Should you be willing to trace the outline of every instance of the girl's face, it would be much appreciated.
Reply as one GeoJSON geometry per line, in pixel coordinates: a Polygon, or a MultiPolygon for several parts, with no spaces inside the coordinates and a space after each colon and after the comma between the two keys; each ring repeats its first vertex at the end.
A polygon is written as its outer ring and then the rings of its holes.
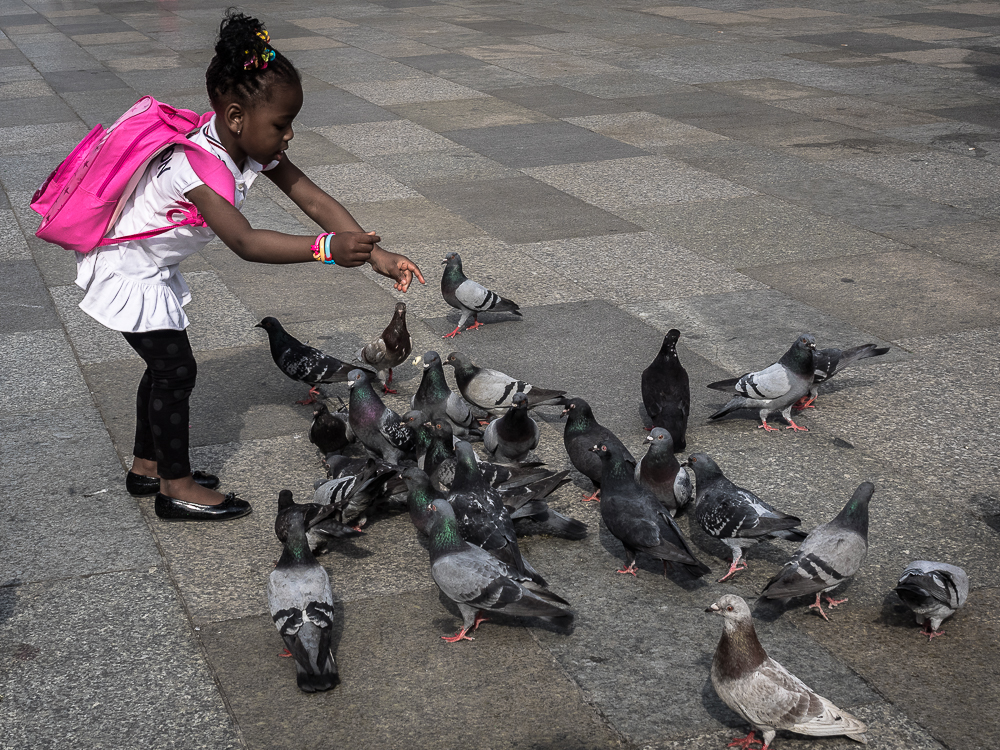
{"type": "Polygon", "coordinates": [[[243,119],[241,136],[238,140],[239,145],[246,154],[264,166],[274,160],[280,160],[293,136],[292,122],[300,110],[303,103],[303,93],[300,85],[281,84],[276,86],[269,101],[246,111],[243,119]]]}

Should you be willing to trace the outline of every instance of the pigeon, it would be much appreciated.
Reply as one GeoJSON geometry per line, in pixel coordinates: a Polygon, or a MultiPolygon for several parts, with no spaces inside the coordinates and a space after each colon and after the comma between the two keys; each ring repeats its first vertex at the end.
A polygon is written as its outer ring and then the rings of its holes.
{"type": "Polygon", "coordinates": [[[616,572],[637,575],[636,554],[641,551],[663,561],[665,576],[668,562],[680,564],[691,576],[699,577],[709,572],[709,568],[698,560],[671,517],[652,493],[638,484],[634,477],[634,468],[628,464],[619,445],[603,442],[590,448],[602,465],[602,486],[601,516],[609,531],[623,544],[628,565],[616,572]]]}
{"type": "Polygon", "coordinates": [[[394,314],[388,325],[379,337],[373,340],[355,354],[355,361],[374,367],[383,383],[383,394],[397,393],[388,387],[392,384],[393,369],[406,360],[412,349],[412,341],[406,325],[406,303],[398,302],[395,307],[394,314]]]}
{"type": "Polygon", "coordinates": [[[896,593],[906,606],[914,613],[917,623],[923,625],[922,633],[928,636],[929,641],[945,632],[939,629],[942,622],[966,604],[969,588],[968,576],[964,570],[956,566],[944,563],[919,560],[908,564],[895,588],[896,593]]]}
{"type": "Polygon", "coordinates": [[[333,597],[328,574],[318,563],[310,550],[305,526],[308,510],[299,505],[285,510],[284,524],[286,536],[283,552],[269,578],[267,594],[270,613],[277,629],[296,662],[298,688],[305,692],[315,692],[331,689],[339,683],[339,675],[333,648],[333,597]]]}
{"type": "Polygon", "coordinates": [[[594,446],[601,443],[617,446],[622,451],[626,461],[634,468],[637,461],[619,439],[607,428],[598,423],[588,403],[579,397],[567,400],[562,415],[568,417],[564,433],[564,445],[574,467],[592,481],[595,486],[595,492],[583,498],[585,502],[599,499],[603,471],[601,459],[590,450],[594,446]]]}
{"type": "Polygon", "coordinates": [[[431,444],[432,436],[429,423],[424,413],[417,410],[412,410],[402,415],[402,423],[410,428],[414,434],[414,440],[413,449],[416,456],[417,464],[418,468],[423,469],[425,455],[431,444]]]}
{"type": "Polygon", "coordinates": [[[721,597],[705,611],[723,616],[723,633],[714,654],[711,669],[711,681],[718,696],[729,707],[751,724],[751,730],[747,738],[737,738],[730,745],[746,749],[763,741],[763,750],[769,749],[778,729],[809,736],[844,736],[867,745],[866,725],[812,690],[780,664],[769,657],[757,637],[748,605],[741,597],[729,593],[721,597]],[[762,732],[762,740],[754,739],[754,733],[762,732]]]}
{"type": "Polygon", "coordinates": [[[424,534],[428,533],[432,514],[428,507],[436,501],[446,500],[444,496],[433,487],[427,474],[419,468],[407,468],[402,475],[408,490],[407,505],[411,520],[418,531],[424,534]]]}
{"type": "Polygon", "coordinates": [[[511,408],[506,414],[492,421],[487,427],[483,435],[484,445],[491,458],[502,463],[518,464],[526,458],[529,452],[535,449],[539,442],[540,430],[537,424],[528,414],[528,397],[520,392],[513,395],[511,408]]]}
{"type": "Polygon", "coordinates": [[[848,600],[834,600],[827,593],[855,575],[866,557],[868,546],[869,503],[874,493],[874,484],[864,481],[858,487],[845,507],[832,521],[818,526],[810,532],[795,554],[767,584],[761,594],[765,598],[786,600],[796,596],[816,594],[816,601],[809,609],[816,608],[824,619],[829,619],[823,609],[820,599],[822,593],[832,608],[848,600]]]}
{"type": "Polygon", "coordinates": [[[349,418],[347,414],[340,412],[330,412],[325,404],[320,403],[313,413],[313,420],[310,427],[309,439],[323,454],[339,452],[354,441],[355,437],[349,423],[349,418]]]}
{"type": "Polygon", "coordinates": [[[748,567],[742,558],[744,546],[750,546],[766,538],[781,538],[791,541],[801,541],[806,538],[805,533],[795,528],[801,524],[801,519],[778,511],[753,493],[736,485],[726,478],[718,465],[706,454],[699,453],[689,456],[687,463],[695,473],[696,498],[694,511],[695,517],[706,534],[723,542],[732,552],[732,561],[728,572],[719,582],[725,581],[737,572],[748,567]]]}
{"type": "Polygon", "coordinates": [[[450,389],[446,381],[440,356],[436,351],[427,351],[422,358],[423,374],[418,389],[411,399],[411,409],[420,410],[430,419],[446,419],[451,423],[454,433],[460,437],[466,437],[477,423],[476,415],[468,402],[450,389]]]}
{"type": "Polygon", "coordinates": [[[522,573],[479,548],[462,539],[454,511],[447,501],[437,500],[428,507],[431,517],[429,526],[431,575],[443,594],[457,605],[463,619],[461,630],[453,636],[440,636],[443,640],[454,643],[463,640],[474,640],[467,634],[470,629],[476,630],[485,619],[482,610],[514,615],[539,617],[565,628],[572,625],[574,617],[573,612],[558,605],[570,606],[566,601],[522,573]]]}
{"type": "MultiPolygon", "coordinates": [[[[320,393],[317,385],[347,381],[353,367],[346,363],[317,349],[302,343],[286,332],[275,317],[266,317],[254,327],[262,327],[268,336],[271,355],[278,368],[291,379],[303,382],[310,386],[309,398],[298,402],[302,404],[313,404],[320,393]]],[[[366,370],[370,376],[375,374],[366,370]]]]}
{"type": "Polygon", "coordinates": [[[371,375],[361,370],[356,369],[351,371],[348,382],[351,389],[349,405],[349,422],[354,433],[371,455],[379,457],[392,464],[398,464],[405,459],[414,459],[415,437],[413,432],[396,412],[386,406],[371,385],[371,375]]]}
{"type": "Polygon", "coordinates": [[[541,405],[560,405],[564,404],[565,391],[538,388],[526,382],[517,380],[501,372],[476,366],[464,355],[458,352],[451,352],[445,362],[454,367],[456,382],[463,397],[470,403],[496,416],[502,415],[513,403],[512,398],[514,393],[521,392],[528,398],[528,409],[541,405]]]}
{"type": "Polygon", "coordinates": [[[332,508],[315,503],[295,504],[291,491],[286,489],[279,492],[278,501],[278,511],[275,522],[275,533],[280,542],[284,543],[288,536],[288,528],[292,518],[297,516],[299,509],[304,510],[305,533],[310,550],[313,554],[326,552],[330,541],[334,539],[355,537],[365,535],[361,531],[341,523],[334,518],[332,508]]]}
{"type": "Polygon", "coordinates": [[[830,348],[814,351],[814,374],[808,397],[802,397],[793,407],[800,410],[807,408],[814,408],[814,403],[818,395],[818,386],[849,365],[861,359],[884,355],[890,351],[890,347],[879,347],[872,342],[845,350],[830,348]]]}
{"type": "Polygon", "coordinates": [[[521,313],[518,304],[493,292],[464,275],[460,255],[450,251],[442,262],[446,267],[442,277],[441,286],[442,295],[447,303],[461,312],[461,317],[455,329],[442,338],[454,338],[462,329],[469,317],[473,318],[473,324],[466,330],[475,330],[483,324],[477,320],[479,312],[509,312],[520,317],[521,313]]]}
{"type": "Polygon", "coordinates": [[[735,394],[733,398],[721,409],[708,418],[714,420],[742,408],[758,408],[761,423],[758,427],[768,432],[778,429],[767,425],[768,413],[778,411],[788,424],[787,428],[796,431],[808,431],[791,420],[791,407],[803,396],[807,394],[812,384],[814,369],[815,338],[809,333],[802,335],[778,361],[761,371],[747,373],[738,378],[715,382],[707,386],[712,389],[735,394]]]}
{"type": "Polygon", "coordinates": [[[359,529],[366,524],[370,513],[387,495],[386,483],[397,474],[396,468],[368,458],[358,474],[317,480],[314,486],[313,502],[324,506],[329,505],[334,509],[333,516],[337,521],[346,524],[352,524],[359,529]]]}
{"type": "Polygon", "coordinates": [[[659,427],[667,430],[672,438],[674,451],[679,452],[686,448],[685,436],[690,409],[690,392],[688,375],[677,356],[676,345],[681,332],[676,329],[671,329],[664,338],[660,351],[641,375],[641,391],[643,404],[654,427],[659,427]]]}
{"type": "Polygon", "coordinates": [[[663,427],[654,427],[646,439],[649,444],[647,452],[639,462],[635,470],[635,480],[651,491],[672,516],[689,503],[693,497],[694,493],[690,477],[675,457],[673,444],[670,432],[663,427]]]}

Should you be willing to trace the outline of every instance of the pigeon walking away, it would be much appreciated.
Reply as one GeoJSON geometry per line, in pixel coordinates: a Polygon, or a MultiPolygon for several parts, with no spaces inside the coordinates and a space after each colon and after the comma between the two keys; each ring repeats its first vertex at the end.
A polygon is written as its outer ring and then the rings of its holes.
{"type": "Polygon", "coordinates": [[[454,330],[442,338],[453,338],[459,333],[470,316],[474,323],[466,330],[475,330],[483,324],[477,320],[480,312],[508,312],[521,317],[519,307],[516,303],[493,292],[464,275],[460,255],[450,251],[442,262],[446,267],[442,277],[441,287],[442,295],[447,303],[462,313],[458,324],[454,330]]]}
{"type": "Polygon", "coordinates": [[[724,581],[736,573],[747,568],[746,562],[742,560],[743,547],[751,546],[766,538],[781,538],[791,541],[801,541],[806,538],[805,533],[795,527],[801,525],[801,519],[778,511],[753,493],[732,483],[713,460],[704,453],[690,455],[687,463],[695,473],[696,497],[694,515],[706,534],[723,542],[732,552],[732,561],[728,572],[719,582],[724,581]]]}
{"type": "Polygon", "coordinates": [[[527,397],[529,409],[541,405],[560,405],[564,404],[565,391],[538,388],[527,382],[517,380],[501,372],[476,366],[464,355],[458,352],[450,352],[445,363],[454,367],[456,382],[463,397],[470,403],[496,416],[500,416],[512,405],[514,393],[521,392],[527,397]]]}
{"type": "Polygon", "coordinates": [[[302,404],[313,404],[319,394],[318,385],[347,381],[352,366],[315,348],[302,343],[286,332],[275,317],[266,317],[254,327],[263,328],[268,336],[271,355],[275,363],[282,372],[291,379],[303,382],[310,386],[309,398],[298,402],[302,404]]]}
{"type": "Polygon", "coordinates": [[[634,468],[628,464],[620,446],[603,442],[590,448],[602,465],[602,498],[600,506],[601,516],[608,529],[624,546],[627,566],[616,572],[637,575],[636,554],[641,551],[663,561],[665,576],[668,562],[680,564],[691,576],[700,577],[711,570],[697,559],[674,521],[651,492],[638,484],[634,477],[634,468]]]}
{"type": "Polygon", "coordinates": [[[767,416],[772,412],[779,411],[791,430],[806,431],[791,419],[791,407],[803,396],[808,393],[812,383],[814,371],[815,338],[809,333],[802,335],[778,361],[761,371],[747,373],[738,378],[715,382],[707,386],[712,389],[735,394],[733,398],[721,409],[708,418],[714,420],[741,408],[758,409],[762,428],[766,431],[777,430],[767,424],[767,416]]]}
{"type": "Polygon", "coordinates": [[[711,681],[716,692],[722,701],[751,725],[751,731],[746,738],[736,738],[730,745],[746,749],[763,741],[763,750],[769,749],[778,729],[815,737],[842,735],[866,745],[866,725],[812,690],[779,663],[769,657],[757,637],[748,605],[741,597],[730,594],[721,597],[705,611],[724,617],[722,635],[714,654],[711,670],[711,681]],[[762,732],[762,740],[753,739],[755,732],[762,732]]]}
{"type": "Polygon", "coordinates": [[[635,470],[635,479],[644,487],[650,490],[673,517],[692,500],[694,493],[690,477],[674,455],[674,447],[670,433],[662,427],[654,427],[646,439],[649,444],[647,452],[639,462],[635,470]]]}
{"type": "Polygon", "coordinates": [[[515,393],[512,398],[513,403],[507,413],[491,422],[483,433],[484,445],[491,458],[502,463],[518,464],[526,458],[529,452],[535,449],[539,443],[540,429],[536,422],[528,415],[528,398],[522,393],[515,393]]]}
{"type": "Polygon", "coordinates": [[[690,395],[689,378],[677,355],[676,346],[681,331],[672,328],[665,336],[658,354],[641,375],[641,391],[643,404],[649,416],[653,426],[665,429],[670,433],[674,451],[679,452],[686,448],[685,436],[690,410],[690,395]]]}
{"type": "Polygon", "coordinates": [[[564,432],[564,446],[574,467],[592,481],[595,487],[594,493],[583,498],[585,502],[599,499],[603,472],[601,459],[590,449],[602,443],[617,447],[622,451],[626,461],[630,463],[633,469],[638,464],[636,460],[620,440],[607,428],[598,423],[588,403],[579,397],[567,400],[562,415],[567,417],[567,422],[564,432]]]}
{"type": "Polygon", "coordinates": [[[477,424],[477,419],[470,404],[457,394],[453,392],[446,381],[440,356],[436,351],[427,351],[422,358],[423,375],[418,389],[411,399],[411,408],[423,412],[429,420],[448,419],[455,434],[464,438],[474,431],[478,435],[480,431],[473,429],[477,424]]]}
{"type": "Polygon", "coordinates": [[[324,454],[339,452],[354,441],[355,437],[349,423],[349,418],[347,414],[342,412],[330,412],[325,404],[320,403],[313,413],[313,420],[310,427],[309,440],[324,454]]]}
{"type": "Polygon", "coordinates": [[[286,541],[292,519],[301,513],[304,520],[306,537],[311,553],[316,554],[328,551],[330,540],[361,536],[365,533],[344,524],[334,517],[334,509],[328,506],[315,503],[295,504],[291,490],[284,489],[279,492],[278,501],[278,511],[275,522],[275,534],[282,543],[286,541]]]}
{"type": "Polygon", "coordinates": [[[918,560],[908,564],[895,588],[896,593],[906,606],[914,613],[917,623],[923,625],[922,632],[930,640],[945,633],[940,628],[941,623],[965,605],[969,590],[969,581],[966,572],[959,567],[945,563],[918,560]]]}
{"type": "Polygon", "coordinates": [[[412,349],[412,341],[406,325],[406,303],[397,302],[393,316],[388,325],[379,337],[373,340],[355,354],[355,360],[374,368],[383,383],[383,394],[397,393],[388,387],[392,384],[393,369],[406,360],[412,349]]]}
{"type": "Polygon", "coordinates": [[[809,607],[817,609],[824,619],[829,620],[822,607],[820,597],[825,596],[831,608],[843,603],[848,599],[834,600],[827,593],[853,577],[860,568],[866,556],[868,548],[869,504],[874,492],[874,485],[869,482],[862,482],[844,508],[832,521],[818,526],[810,532],[795,554],[767,584],[760,595],[766,598],[788,601],[791,597],[816,594],[816,602],[809,607]]]}
{"type": "Polygon", "coordinates": [[[484,620],[482,611],[541,618],[565,628],[572,625],[574,617],[573,612],[558,605],[570,606],[566,601],[519,571],[464,540],[460,534],[454,511],[447,501],[437,500],[428,507],[431,517],[429,526],[431,574],[442,593],[457,605],[463,618],[462,630],[452,636],[441,636],[447,643],[474,639],[467,634],[470,628],[475,631],[484,620]]]}
{"type": "Polygon", "coordinates": [[[396,468],[369,458],[356,476],[349,474],[336,478],[316,480],[314,489],[313,502],[323,505],[330,505],[334,510],[334,518],[344,524],[352,524],[359,529],[365,525],[371,512],[387,496],[386,485],[397,473],[396,468]]]}
{"type": "Polygon", "coordinates": [[[300,506],[287,508],[284,521],[286,533],[283,552],[269,578],[267,594],[270,613],[277,629],[296,662],[298,688],[305,692],[315,692],[331,689],[339,683],[339,675],[333,648],[333,597],[328,574],[318,563],[310,550],[305,529],[305,517],[308,511],[300,506]]]}
{"type": "Polygon", "coordinates": [[[873,343],[868,343],[845,350],[830,348],[814,351],[814,374],[808,397],[804,397],[795,404],[796,409],[814,408],[814,403],[818,395],[818,386],[829,379],[849,365],[861,359],[884,355],[890,351],[890,347],[879,347],[873,343]]]}
{"type": "Polygon", "coordinates": [[[354,433],[371,455],[379,457],[392,464],[398,464],[405,459],[415,460],[415,437],[412,429],[405,425],[400,415],[386,406],[371,385],[371,375],[361,370],[356,369],[351,371],[348,382],[351,389],[349,405],[349,422],[354,433]]]}

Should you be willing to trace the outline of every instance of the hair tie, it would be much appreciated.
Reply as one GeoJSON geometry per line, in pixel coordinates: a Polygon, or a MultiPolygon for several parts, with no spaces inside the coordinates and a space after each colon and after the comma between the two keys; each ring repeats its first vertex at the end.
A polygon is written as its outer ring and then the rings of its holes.
{"type": "Polygon", "coordinates": [[[274,60],[276,56],[275,50],[269,47],[270,39],[269,34],[264,28],[255,34],[263,43],[261,52],[259,54],[255,51],[248,49],[243,52],[248,56],[244,64],[244,69],[247,70],[253,68],[263,70],[268,67],[268,63],[274,60]]]}

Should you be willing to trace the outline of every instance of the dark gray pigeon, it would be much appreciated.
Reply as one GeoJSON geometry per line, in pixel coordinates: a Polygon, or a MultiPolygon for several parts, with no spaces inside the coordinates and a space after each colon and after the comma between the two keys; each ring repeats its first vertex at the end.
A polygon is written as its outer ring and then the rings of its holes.
{"type": "Polygon", "coordinates": [[[320,403],[313,413],[313,420],[310,426],[309,439],[323,454],[339,452],[355,441],[355,437],[350,427],[348,414],[341,412],[330,412],[325,404],[320,403]]]}
{"type": "Polygon", "coordinates": [[[567,417],[567,422],[564,432],[564,446],[574,467],[592,481],[595,486],[594,493],[584,497],[583,501],[599,500],[603,469],[601,460],[591,449],[596,445],[603,443],[620,448],[627,462],[634,468],[637,464],[636,460],[620,440],[607,428],[598,423],[588,403],[579,397],[567,400],[562,415],[567,417]]]}
{"type": "Polygon", "coordinates": [[[446,641],[474,640],[467,634],[470,629],[475,630],[486,618],[481,615],[484,611],[531,617],[539,617],[562,627],[571,627],[574,617],[573,612],[558,605],[569,605],[566,601],[522,573],[462,538],[454,512],[448,502],[437,500],[428,507],[431,517],[429,526],[431,574],[442,593],[457,605],[464,621],[461,630],[453,636],[440,636],[446,641]]]}
{"type": "Polygon", "coordinates": [[[476,366],[464,355],[458,352],[450,352],[445,363],[454,367],[456,382],[463,397],[470,403],[496,416],[502,415],[512,404],[514,393],[521,392],[528,398],[528,409],[541,405],[560,405],[564,403],[565,391],[538,388],[524,381],[517,380],[501,372],[476,366]]]}
{"type": "Polygon", "coordinates": [[[696,498],[694,511],[696,519],[706,534],[723,542],[732,552],[732,561],[728,572],[719,582],[726,580],[737,572],[747,568],[746,562],[742,561],[743,547],[751,546],[766,538],[780,538],[792,541],[801,541],[806,538],[805,533],[795,528],[801,524],[801,519],[778,511],[753,493],[732,483],[713,460],[704,453],[690,455],[687,464],[695,473],[696,498]]]}
{"type": "Polygon", "coordinates": [[[730,594],[721,597],[705,611],[724,617],[722,635],[714,654],[711,669],[711,681],[716,692],[722,701],[751,725],[751,731],[746,738],[737,738],[729,745],[747,748],[762,741],[764,750],[770,748],[778,729],[814,737],[843,736],[867,745],[866,725],[812,690],[779,663],[769,657],[757,637],[748,605],[741,597],[730,594]],[[762,732],[762,740],[754,739],[755,732],[762,732]]]}
{"type": "Polygon", "coordinates": [[[402,475],[407,487],[407,506],[411,520],[418,531],[428,535],[432,514],[429,508],[436,501],[446,500],[444,495],[436,490],[432,485],[429,477],[424,471],[418,468],[407,468],[402,475]]]}
{"type": "Polygon", "coordinates": [[[854,576],[860,568],[866,556],[868,548],[869,504],[874,492],[874,484],[864,481],[858,487],[845,507],[832,521],[815,527],[808,535],[795,554],[767,584],[761,594],[764,598],[787,600],[793,597],[816,594],[816,602],[809,607],[816,608],[824,619],[828,618],[821,605],[820,596],[825,596],[830,607],[835,607],[848,599],[835,600],[827,593],[854,576]]]}
{"type": "Polygon", "coordinates": [[[374,367],[383,383],[383,394],[397,392],[389,388],[393,375],[393,369],[406,360],[412,349],[412,341],[406,325],[406,303],[398,302],[395,307],[393,316],[388,325],[379,337],[373,340],[355,354],[355,361],[374,367]]]}
{"type": "Polygon", "coordinates": [[[442,278],[441,287],[442,295],[447,303],[462,312],[458,325],[454,330],[442,338],[452,338],[457,335],[470,317],[475,321],[467,330],[475,330],[483,324],[477,320],[480,312],[508,312],[521,317],[519,307],[516,303],[493,292],[464,275],[460,256],[455,252],[449,252],[441,263],[446,266],[442,278]]]}
{"type": "Polygon", "coordinates": [[[690,391],[688,374],[677,357],[676,346],[681,331],[672,328],[664,337],[659,353],[641,375],[641,391],[643,404],[654,427],[659,427],[668,431],[672,439],[673,448],[675,452],[683,451],[686,447],[685,435],[690,411],[690,391]]]}
{"type": "Polygon", "coordinates": [[[298,687],[305,692],[315,692],[331,689],[339,683],[339,676],[333,648],[333,598],[328,574],[318,563],[310,550],[305,529],[305,517],[308,511],[300,506],[289,508],[284,522],[286,533],[283,552],[269,578],[267,593],[270,614],[277,629],[296,664],[298,687]]]}
{"type": "Polygon", "coordinates": [[[386,406],[371,385],[371,376],[364,371],[356,369],[350,372],[349,384],[351,389],[349,405],[349,422],[354,433],[370,454],[393,464],[398,464],[407,459],[415,461],[415,437],[413,432],[403,421],[399,414],[386,406]]]}
{"type": "Polygon", "coordinates": [[[811,334],[803,334],[777,362],[760,371],[747,373],[738,378],[715,382],[707,386],[712,389],[734,394],[733,398],[721,409],[708,418],[714,420],[741,408],[758,409],[761,422],[760,428],[770,431],[777,429],[767,425],[767,416],[772,412],[779,412],[788,424],[787,429],[806,431],[791,419],[792,406],[809,392],[813,380],[815,339],[811,334]]]}
{"type": "Polygon", "coordinates": [[[309,397],[297,403],[303,404],[313,404],[319,394],[318,385],[336,382],[346,382],[353,367],[346,363],[315,348],[302,343],[286,332],[275,317],[266,317],[254,327],[262,327],[268,335],[271,356],[275,363],[283,373],[291,379],[303,382],[310,386],[309,397]]]}
{"type": "Polygon", "coordinates": [[[628,565],[616,572],[637,575],[636,553],[643,552],[663,561],[665,576],[668,562],[679,563],[691,576],[700,577],[711,570],[697,559],[674,521],[651,492],[638,484],[634,477],[634,468],[627,463],[620,446],[603,442],[590,449],[602,463],[602,498],[600,506],[601,516],[609,531],[623,544],[628,565]]]}
{"type": "Polygon", "coordinates": [[[694,492],[690,477],[674,455],[674,449],[670,433],[662,427],[654,427],[646,439],[649,444],[647,452],[639,462],[635,470],[635,479],[644,487],[650,490],[673,517],[693,499],[694,492]]]}
{"type": "Polygon", "coordinates": [[[417,410],[410,410],[402,416],[402,422],[412,430],[414,435],[414,451],[416,458],[418,468],[423,469],[426,453],[431,444],[431,434],[430,425],[425,414],[421,411],[417,410]]]}
{"type": "Polygon", "coordinates": [[[529,452],[535,449],[539,443],[540,429],[537,424],[528,414],[528,398],[522,393],[515,393],[512,398],[513,403],[507,413],[490,422],[483,434],[484,447],[494,461],[501,463],[518,464],[526,458],[529,452]]]}
{"type": "Polygon", "coordinates": [[[287,540],[290,522],[301,512],[304,518],[306,535],[310,550],[314,554],[328,551],[330,542],[335,539],[363,536],[364,532],[344,524],[334,518],[334,509],[329,506],[315,503],[295,504],[291,490],[284,489],[279,492],[278,501],[278,511],[275,521],[275,535],[283,543],[287,540]]]}
{"type": "Polygon", "coordinates": [[[453,392],[446,381],[440,356],[436,351],[427,351],[422,358],[423,375],[417,391],[411,399],[411,408],[423,412],[429,420],[446,419],[450,422],[454,433],[460,437],[466,437],[472,431],[478,434],[478,421],[471,405],[460,396],[453,392]]]}
{"type": "Polygon", "coordinates": [[[829,379],[849,365],[859,360],[884,355],[890,351],[890,347],[879,347],[872,342],[845,350],[830,348],[814,351],[814,374],[808,397],[804,397],[797,402],[794,408],[799,409],[812,408],[818,395],[818,386],[829,379]]]}
{"type": "Polygon", "coordinates": [[[344,524],[350,524],[359,529],[366,524],[371,514],[387,498],[386,485],[398,473],[396,468],[369,458],[356,475],[348,474],[340,477],[316,480],[314,487],[313,502],[325,506],[332,506],[332,518],[344,524]]]}
{"type": "Polygon", "coordinates": [[[895,588],[896,593],[906,606],[914,613],[917,623],[923,625],[922,633],[928,636],[929,641],[945,632],[939,629],[942,622],[966,604],[969,590],[969,581],[966,572],[959,567],[945,563],[917,560],[907,565],[895,588]]]}

